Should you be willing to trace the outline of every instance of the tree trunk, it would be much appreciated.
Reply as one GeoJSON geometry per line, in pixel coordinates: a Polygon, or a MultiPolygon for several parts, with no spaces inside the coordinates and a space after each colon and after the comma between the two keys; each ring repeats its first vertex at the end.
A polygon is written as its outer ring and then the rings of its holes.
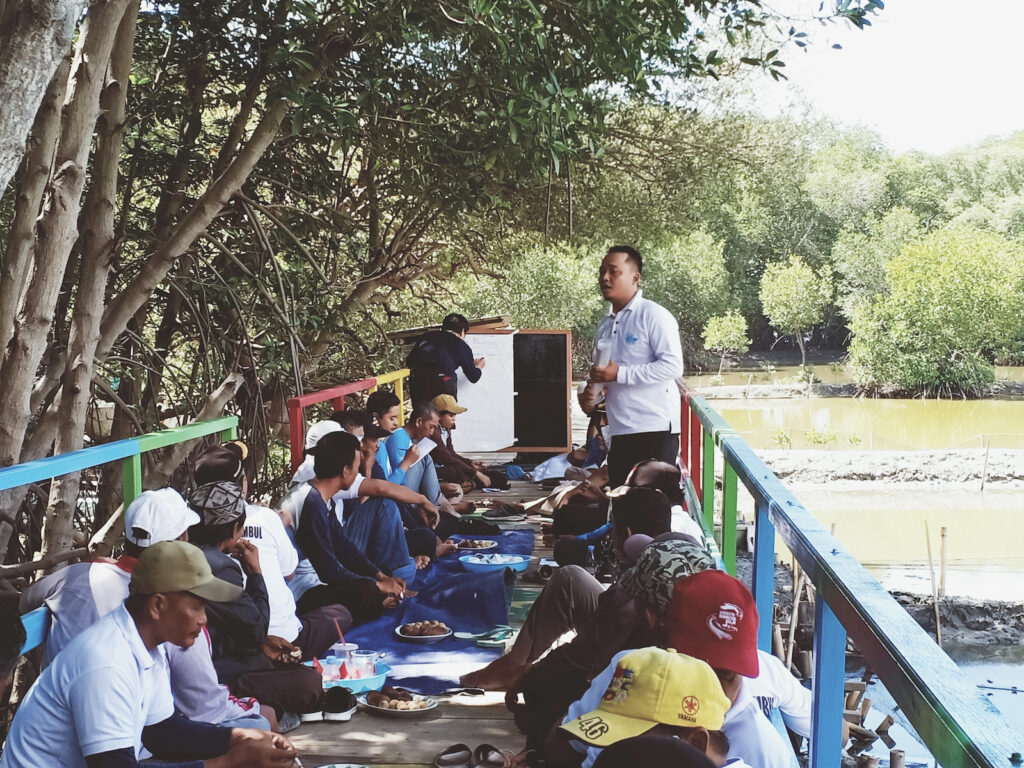
{"type": "Polygon", "coordinates": [[[721,377],[725,359],[727,354],[727,350],[723,350],[722,355],[720,360],[720,364],[717,376],[721,377]]]}
{"type": "MultiPolygon", "coordinates": [[[[131,0],[121,18],[100,103],[102,112],[97,124],[97,141],[90,188],[82,220],[81,244],[82,256],[81,278],[77,294],[59,408],[60,428],[57,433],[54,451],[59,454],[83,448],[103,303],[111,259],[115,248],[115,219],[118,173],[124,134],[126,103],[139,4],[139,0],[131,0]]],[[[43,534],[43,556],[61,552],[73,545],[74,515],[80,486],[80,472],[57,477],[52,483],[43,534]]]]}
{"type": "Polygon", "coordinates": [[[806,365],[806,359],[805,342],[803,338],[802,329],[798,329],[795,335],[801,354],[801,369],[806,365]]]}
{"type": "Polygon", "coordinates": [[[71,61],[70,52],[62,60],[49,84],[31,131],[23,173],[20,177],[14,202],[15,215],[9,234],[0,277],[0,339],[11,339],[14,325],[34,244],[34,229],[40,210],[44,192],[49,178],[60,125],[61,109],[67,89],[71,61]]]}
{"type": "MultiPolygon", "coordinates": [[[[54,310],[70,255],[77,236],[77,222],[92,136],[99,113],[99,96],[114,40],[127,0],[96,1],[82,26],[69,84],[70,98],[63,110],[60,137],[54,161],[54,171],[38,226],[32,273],[0,371],[0,414],[0,468],[19,461],[30,416],[29,410],[33,379],[46,347],[54,310]]],[[[10,509],[12,499],[18,496],[17,490],[0,494],[0,510],[10,509]]],[[[0,554],[5,551],[10,532],[0,529],[0,554]]]]}
{"type": "Polygon", "coordinates": [[[61,61],[70,47],[78,20],[85,4],[84,0],[17,0],[7,5],[0,21],[0,103],[3,107],[0,111],[0,197],[4,193],[24,154],[26,140],[37,114],[45,91],[61,61]]]}

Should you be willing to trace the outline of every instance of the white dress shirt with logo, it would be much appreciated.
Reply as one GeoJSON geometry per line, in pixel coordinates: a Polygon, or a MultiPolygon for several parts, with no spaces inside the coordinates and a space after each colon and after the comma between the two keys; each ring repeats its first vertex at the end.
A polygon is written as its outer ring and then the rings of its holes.
{"type": "MultiPolygon", "coordinates": [[[[610,436],[665,431],[675,434],[680,433],[681,403],[676,381],[683,373],[683,358],[677,320],[667,309],[643,297],[639,289],[633,299],[617,313],[610,312],[600,321],[595,339],[607,339],[610,343],[610,356],[619,366],[616,381],[605,383],[605,398],[610,436]]],[[[593,359],[597,360],[596,342],[593,359]]]]}

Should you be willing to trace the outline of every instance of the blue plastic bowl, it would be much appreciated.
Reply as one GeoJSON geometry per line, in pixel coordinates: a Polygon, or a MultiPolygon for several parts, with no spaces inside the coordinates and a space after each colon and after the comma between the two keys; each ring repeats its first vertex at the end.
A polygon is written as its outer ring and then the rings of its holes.
{"type": "Polygon", "coordinates": [[[516,562],[496,563],[491,563],[484,561],[473,555],[464,555],[459,558],[462,565],[467,571],[474,572],[490,572],[510,568],[515,571],[520,572],[525,571],[529,565],[531,557],[526,555],[505,555],[505,557],[513,558],[517,558],[516,562]]]}
{"type": "MultiPolygon", "coordinates": [[[[353,693],[367,692],[380,690],[383,686],[387,677],[391,670],[390,666],[379,661],[374,665],[378,673],[372,677],[364,678],[351,678],[340,680],[327,682],[323,684],[324,688],[339,687],[345,687],[353,693]]],[[[312,662],[304,662],[308,666],[312,666],[312,662]]]]}

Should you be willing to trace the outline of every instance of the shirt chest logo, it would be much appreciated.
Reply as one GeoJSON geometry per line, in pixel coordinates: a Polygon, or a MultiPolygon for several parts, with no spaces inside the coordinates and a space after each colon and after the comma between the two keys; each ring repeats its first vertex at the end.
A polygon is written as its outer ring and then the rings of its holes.
{"type": "Polygon", "coordinates": [[[625,337],[625,342],[628,344],[636,344],[640,339],[632,333],[628,333],[625,337]]]}

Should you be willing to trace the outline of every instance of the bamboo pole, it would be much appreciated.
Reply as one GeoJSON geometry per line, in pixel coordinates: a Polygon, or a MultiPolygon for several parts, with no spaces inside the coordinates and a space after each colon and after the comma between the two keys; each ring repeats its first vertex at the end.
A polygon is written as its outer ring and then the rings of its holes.
{"type": "Polygon", "coordinates": [[[939,598],[944,598],[946,593],[946,575],[947,553],[947,527],[942,525],[940,533],[941,540],[940,549],[940,575],[938,592],[939,598]]]}
{"type": "Polygon", "coordinates": [[[790,621],[788,629],[787,646],[785,663],[787,669],[791,668],[794,653],[795,641],[795,634],[799,619],[799,606],[803,589],[803,585],[806,577],[802,569],[797,580],[792,600],[790,621]]]}
{"type": "Polygon", "coordinates": [[[927,520],[925,523],[926,540],[933,600],[933,605],[936,625],[935,630],[937,643],[942,648],[941,625],[938,592],[936,582],[930,539],[929,529],[927,520]]]}

